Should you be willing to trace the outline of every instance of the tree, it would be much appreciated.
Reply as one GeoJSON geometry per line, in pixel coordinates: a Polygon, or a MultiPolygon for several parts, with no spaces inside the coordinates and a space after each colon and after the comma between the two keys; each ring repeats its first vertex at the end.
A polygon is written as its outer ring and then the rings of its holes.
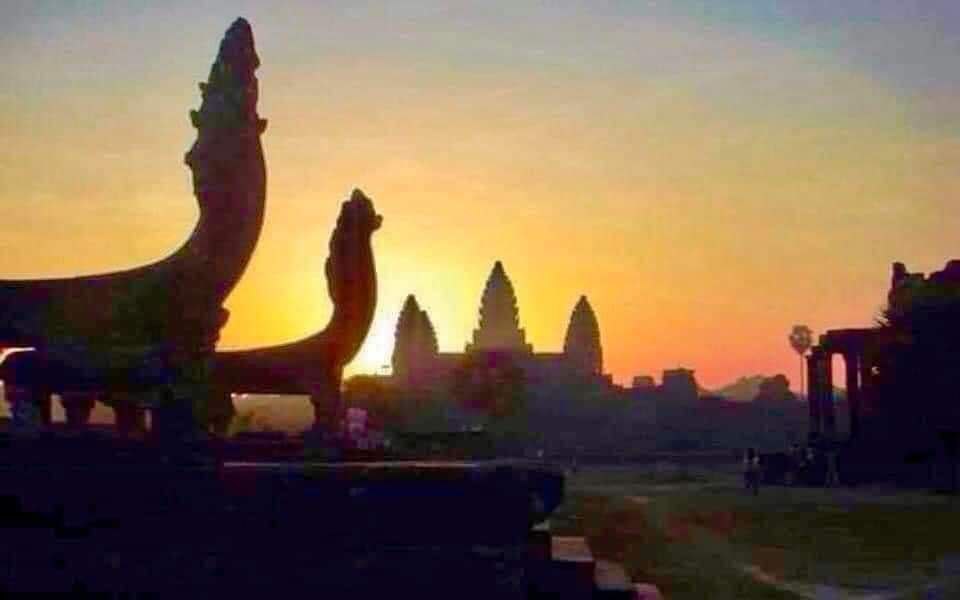
{"type": "Polygon", "coordinates": [[[805,396],[804,359],[805,355],[812,345],[813,337],[813,333],[811,329],[805,325],[795,325],[792,330],[788,338],[791,346],[798,354],[800,358],[800,383],[801,397],[805,396]]]}

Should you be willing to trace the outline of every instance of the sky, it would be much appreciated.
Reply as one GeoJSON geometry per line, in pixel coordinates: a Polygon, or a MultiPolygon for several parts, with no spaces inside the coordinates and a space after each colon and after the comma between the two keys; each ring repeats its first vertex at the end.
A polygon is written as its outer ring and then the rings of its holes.
{"type": "Polygon", "coordinates": [[[587,294],[599,320],[606,368],[618,382],[680,366],[695,369],[700,384],[717,388],[743,375],[785,373],[796,386],[799,366],[786,335],[799,322],[820,333],[829,328],[870,326],[882,308],[893,260],[927,273],[960,255],[960,175],[960,4],[949,0],[671,1],[322,2],[170,1],[163,3],[5,0],[0,6],[0,278],[49,277],[103,272],[151,262],[176,249],[195,224],[197,210],[183,156],[195,136],[188,120],[225,28],[239,15],[251,21],[261,61],[259,113],[270,122],[263,139],[268,171],[267,215],[259,245],[247,271],[226,304],[231,313],[220,344],[226,349],[287,342],[324,327],[331,311],[323,275],[326,247],[340,204],[355,186],[366,191],[385,220],[374,238],[380,297],[373,328],[349,372],[381,372],[389,361],[397,315],[407,294],[414,294],[435,325],[441,351],[461,351],[475,326],[483,284],[495,260],[502,260],[518,296],[521,323],[536,351],[558,351],[576,299],[587,294]]]}

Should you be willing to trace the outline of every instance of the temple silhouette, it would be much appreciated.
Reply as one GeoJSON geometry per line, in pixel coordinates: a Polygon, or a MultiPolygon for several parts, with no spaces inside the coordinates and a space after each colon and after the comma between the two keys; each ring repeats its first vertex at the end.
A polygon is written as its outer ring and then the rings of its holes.
{"type": "Polygon", "coordinates": [[[643,455],[652,451],[712,450],[750,445],[779,447],[802,438],[806,432],[806,407],[790,392],[788,380],[782,375],[765,378],[754,396],[740,402],[700,388],[693,369],[681,367],[663,369],[659,383],[650,375],[637,375],[630,386],[618,385],[603,369],[603,352],[598,318],[586,296],[577,299],[568,321],[561,352],[537,352],[526,336],[514,287],[501,261],[496,261],[479,296],[478,323],[462,352],[440,352],[433,322],[412,294],[407,296],[397,320],[392,361],[393,373],[387,376],[357,375],[346,382],[345,404],[365,408],[394,431],[444,435],[458,431],[488,431],[495,438],[493,454],[508,456],[545,456],[603,461],[643,455]]]}
{"type": "MultiPolygon", "coordinates": [[[[4,357],[0,373],[13,416],[0,429],[0,502],[5,543],[0,548],[0,591],[145,592],[168,596],[247,596],[295,592],[326,597],[381,598],[393,593],[416,598],[635,598],[638,592],[621,566],[594,561],[584,538],[555,539],[542,525],[563,499],[563,472],[546,464],[516,461],[371,461],[343,454],[341,375],[366,337],[376,306],[377,279],[370,236],[382,225],[370,199],[357,189],[341,207],[324,270],[334,312],[325,330],[284,345],[217,353],[219,333],[229,317],[223,303],[243,274],[257,244],[265,210],[266,164],[260,141],[266,123],[256,114],[259,62],[250,25],[240,17],[226,30],[207,82],[200,84],[201,108],[190,113],[198,139],[186,156],[201,217],[187,242],[165,260],[128,271],[62,279],[0,281],[0,347],[22,350],[4,357]],[[254,443],[223,435],[232,392],[309,394],[314,410],[313,428],[293,438],[273,438],[254,443]],[[96,400],[115,407],[117,427],[105,432],[86,423],[96,400]],[[60,395],[68,422],[51,423],[51,397],[60,395]]],[[[468,355],[499,353],[534,356],[519,327],[512,290],[500,264],[485,296],[482,321],[468,355]]],[[[414,372],[438,357],[428,317],[411,300],[403,318],[405,365],[414,372]]],[[[572,349],[594,340],[597,347],[567,353],[598,376],[601,366],[596,321],[585,302],[576,312],[579,329],[568,336],[572,349]]]]}
{"type": "Polygon", "coordinates": [[[876,327],[826,330],[807,357],[808,377],[809,436],[812,444],[840,446],[839,476],[844,483],[892,479],[904,484],[956,490],[958,486],[958,458],[960,447],[960,409],[954,399],[960,383],[955,361],[960,354],[960,260],[949,260],[942,270],[929,274],[909,272],[903,263],[894,262],[885,308],[876,327]],[[836,402],[833,385],[833,356],[843,356],[846,407],[836,402]],[[846,416],[846,427],[839,426],[839,416],[846,416]]]}
{"type": "Polygon", "coordinates": [[[471,358],[486,357],[493,361],[508,361],[523,372],[525,384],[534,387],[551,382],[575,380],[604,387],[613,387],[611,375],[603,373],[603,358],[598,320],[586,296],[581,296],[574,307],[567,326],[563,350],[559,352],[535,352],[520,324],[518,303],[512,283],[501,261],[497,260],[488,276],[480,301],[478,325],[462,353],[439,352],[434,328],[427,312],[421,308],[413,295],[408,296],[398,318],[392,360],[392,383],[402,388],[437,387],[449,386],[457,371],[469,363],[471,358]]]}
{"type": "Polygon", "coordinates": [[[294,590],[328,597],[501,598],[639,598],[639,592],[619,564],[595,561],[584,538],[553,536],[547,520],[564,499],[564,472],[558,459],[594,454],[605,462],[665,446],[674,450],[731,449],[751,438],[781,443],[797,412],[808,421],[810,446],[839,454],[841,482],[950,478],[955,492],[960,454],[960,369],[960,260],[927,277],[895,262],[886,309],[877,328],[827,330],[809,356],[809,416],[782,374],[763,379],[751,403],[738,403],[700,390],[692,368],[665,369],[660,383],[639,375],[630,389],[615,384],[604,369],[599,320],[585,294],[573,304],[561,351],[536,352],[522,325],[517,295],[502,263],[496,260],[481,293],[477,326],[461,352],[440,352],[434,324],[413,295],[407,297],[397,320],[392,375],[381,378],[396,399],[439,400],[450,437],[470,437],[480,423],[496,433],[498,446],[490,456],[429,455],[410,461],[401,453],[348,454],[342,416],[362,413],[343,388],[342,373],[367,336],[377,305],[377,276],[371,238],[382,224],[370,198],[357,189],[342,203],[323,268],[333,313],[325,329],[287,344],[227,352],[215,348],[229,315],[223,304],[244,273],[259,240],[266,204],[266,163],[260,139],[267,123],[257,114],[259,61],[250,24],[238,18],[226,31],[191,120],[198,137],[186,156],[200,217],[184,245],[159,262],[119,272],[60,279],[0,280],[0,347],[22,350],[4,358],[0,374],[14,416],[0,428],[0,493],[7,543],[0,546],[0,591],[145,591],[173,595],[262,595],[294,590]],[[227,435],[234,393],[309,395],[313,426],[300,434],[251,440],[227,435]],[[87,426],[96,400],[114,407],[117,427],[107,433],[87,426]],[[834,401],[832,356],[845,357],[846,405],[834,401]],[[54,393],[61,397],[68,422],[52,424],[50,405],[54,393]],[[514,460],[533,449],[538,461],[514,460]],[[848,412],[844,430],[837,407],[848,412]]]}

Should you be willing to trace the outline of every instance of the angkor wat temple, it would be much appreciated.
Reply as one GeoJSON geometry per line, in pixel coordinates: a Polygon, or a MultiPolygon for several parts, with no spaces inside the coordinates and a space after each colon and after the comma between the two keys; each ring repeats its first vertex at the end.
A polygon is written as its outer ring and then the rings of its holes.
{"type": "MultiPolygon", "coordinates": [[[[637,377],[632,387],[617,386],[603,370],[603,354],[597,317],[585,295],[579,298],[569,318],[562,352],[536,352],[530,344],[521,325],[515,292],[501,262],[495,262],[481,296],[478,325],[463,352],[440,352],[433,324],[414,296],[408,296],[398,318],[391,377],[359,376],[347,385],[347,403],[368,407],[380,406],[385,418],[400,430],[448,431],[507,422],[515,416],[511,431],[516,432],[516,444],[497,445],[500,453],[543,451],[549,456],[619,457],[651,451],[656,448],[709,450],[752,445],[780,448],[802,436],[804,407],[791,395],[766,402],[732,402],[720,397],[702,395],[692,369],[665,369],[659,386],[652,377],[637,377]]],[[[783,376],[782,390],[789,392],[783,376]]]]}
{"type": "Polygon", "coordinates": [[[413,295],[408,296],[398,318],[392,364],[393,369],[392,382],[394,386],[413,389],[434,388],[450,389],[456,386],[456,379],[463,376],[476,377],[478,370],[498,369],[504,372],[514,368],[521,376],[526,389],[531,392],[547,392],[547,388],[578,383],[608,388],[613,386],[611,375],[603,374],[603,357],[597,318],[586,296],[581,296],[573,309],[567,328],[563,350],[559,352],[535,352],[520,324],[518,305],[513,286],[500,261],[496,261],[486,283],[480,302],[478,327],[462,353],[439,352],[435,332],[427,312],[420,307],[413,295]]]}
{"type": "MultiPolygon", "coordinates": [[[[378,599],[391,594],[415,598],[636,598],[634,587],[624,569],[595,561],[584,538],[555,538],[542,525],[563,499],[563,473],[545,464],[514,461],[432,462],[329,460],[339,458],[342,373],[367,335],[376,305],[377,281],[370,238],[381,222],[370,199],[357,189],[341,207],[324,266],[333,313],[326,329],[288,344],[228,352],[215,349],[229,313],[222,305],[243,274],[258,242],[266,204],[266,164],[260,137],[267,123],[257,113],[259,62],[249,22],[239,17],[225,32],[207,81],[200,84],[201,106],[189,114],[198,136],[186,157],[199,210],[199,221],[185,243],[163,260],[123,271],[67,278],[0,280],[0,349],[20,349],[0,362],[0,376],[14,416],[0,431],[1,592],[138,593],[175,597],[300,595],[378,599]],[[231,392],[310,395],[315,426],[297,439],[258,444],[216,435],[230,415],[231,392]],[[117,430],[107,433],[86,427],[95,401],[115,407],[117,430]],[[51,397],[59,395],[67,416],[66,428],[51,424],[51,397]]],[[[143,60],[163,60],[154,52],[143,60]]]]}

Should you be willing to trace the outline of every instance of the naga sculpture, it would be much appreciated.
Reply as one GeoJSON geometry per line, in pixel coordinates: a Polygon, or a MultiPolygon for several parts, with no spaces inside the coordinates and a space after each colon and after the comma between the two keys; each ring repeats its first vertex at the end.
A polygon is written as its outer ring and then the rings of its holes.
{"type": "MultiPolygon", "coordinates": [[[[217,432],[225,431],[234,413],[231,397],[233,393],[310,394],[318,424],[326,425],[337,416],[343,367],[356,355],[370,328],[376,304],[376,270],[371,241],[372,235],[381,225],[382,217],[376,214],[371,200],[359,190],[354,190],[349,200],[343,204],[329,243],[329,255],[325,263],[328,292],[334,308],[330,321],[323,330],[298,341],[281,345],[246,350],[215,352],[210,375],[212,386],[205,419],[217,432]]],[[[102,389],[95,392],[70,392],[57,388],[64,406],[68,424],[78,426],[87,423],[96,398],[111,406],[116,413],[118,429],[128,434],[144,428],[143,411],[132,398],[130,394],[102,389]]],[[[45,366],[36,352],[24,352],[11,357],[23,374],[30,370],[32,383],[41,381],[45,366]]]]}
{"type": "Polygon", "coordinates": [[[377,280],[371,240],[373,232],[380,227],[382,219],[375,211],[371,200],[359,190],[354,190],[349,200],[344,202],[329,244],[329,255],[325,264],[328,292],[334,307],[331,318],[325,329],[313,335],[288,344],[238,351],[217,352],[214,359],[211,378],[215,389],[215,402],[228,407],[224,417],[232,413],[231,393],[310,394],[315,413],[315,424],[328,426],[338,415],[343,367],[357,354],[370,328],[376,304],[377,280]]]}
{"type": "Polygon", "coordinates": [[[181,249],[159,262],[126,271],[74,278],[0,281],[0,347],[33,347],[34,351],[8,355],[0,373],[10,392],[29,395],[29,401],[41,400],[53,390],[73,393],[106,390],[137,392],[162,390],[175,400],[190,400],[204,381],[219,333],[228,316],[222,304],[243,273],[259,238],[264,215],[266,172],[260,137],[267,123],[257,115],[258,83],[254,73],[259,64],[249,23],[239,18],[227,30],[206,84],[201,83],[202,107],[190,115],[198,137],[184,159],[192,172],[194,192],[199,206],[199,222],[181,249]]]}

